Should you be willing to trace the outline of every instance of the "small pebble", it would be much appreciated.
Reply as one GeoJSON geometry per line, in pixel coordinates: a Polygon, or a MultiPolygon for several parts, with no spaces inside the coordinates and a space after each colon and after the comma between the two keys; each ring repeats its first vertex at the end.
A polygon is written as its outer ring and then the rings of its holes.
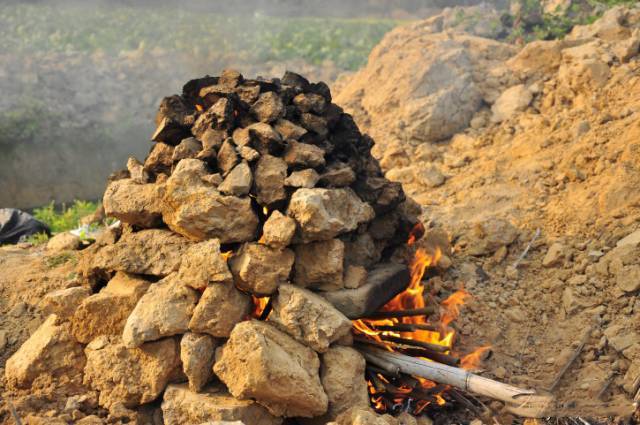
{"type": "Polygon", "coordinates": [[[499,379],[504,379],[507,373],[506,369],[504,367],[500,366],[493,371],[495,377],[499,379]]]}

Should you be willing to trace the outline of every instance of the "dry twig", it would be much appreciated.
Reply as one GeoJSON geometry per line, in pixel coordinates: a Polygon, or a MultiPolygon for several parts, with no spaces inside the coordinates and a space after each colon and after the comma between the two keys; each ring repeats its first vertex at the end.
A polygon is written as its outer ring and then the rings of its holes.
{"type": "Polygon", "coordinates": [[[597,399],[602,400],[603,400],[604,396],[614,379],[617,374],[617,372],[610,372],[602,387],[598,393],[596,397],[597,399]]]}
{"type": "Polygon", "coordinates": [[[540,228],[537,228],[535,233],[531,240],[525,248],[523,252],[521,254],[516,260],[513,265],[513,268],[516,269],[521,261],[525,258],[531,248],[533,244],[537,239],[540,235],[541,231],[540,228]]]}
{"type": "Polygon", "coordinates": [[[22,425],[22,423],[21,419],[16,410],[12,402],[8,399],[6,401],[10,411],[15,421],[16,425],[22,425]]]}
{"type": "Polygon", "coordinates": [[[561,380],[572,365],[582,352],[588,340],[593,329],[593,325],[586,330],[581,339],[580,342],[574,351],[571,356],[562,368],[558,373],[548,389],[549,392],[553,392],[561,380]]]}

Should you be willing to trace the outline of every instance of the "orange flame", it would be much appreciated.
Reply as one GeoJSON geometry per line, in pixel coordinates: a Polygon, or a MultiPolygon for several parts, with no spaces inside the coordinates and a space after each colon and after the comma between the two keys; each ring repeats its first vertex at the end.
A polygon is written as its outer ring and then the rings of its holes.
{"type": "Polygon", "coordinates": [[[491,346],[481,346],[471,353],[465,356],[461,360],[461,367],[466,370],[474,370],[478,368],[482,361],[483,354],[491,348],[491,346]]]}
{"type": "Polygon", "coordinates": [[[441,319],[441,323],[445,328],[460,315],[460,306],[464,305],[466,301],[470,296],[468,292],[463,289],[461,289],[452,294],[445,300],[441,304],[442,310],[441,319]]]}
{"type": "Polygon", "coordinates": [[[226,261],[228,261],[231,256],[232,256],[233,252],[232,251],[229,251],[221,253],[222,258],[226,261]]]}
{"type": "Polygon", "coordinates": [[[250,315],[253,318],[260,318],[262,315],[270,299],[270,297],[256,297],[252,295],[253,307],[253,309],[250,315]]]}
{"type": "MultiPolygon", "coordinates": [[[[453,340],[453,332],[444,333],[428,330],[418,330],[411,332],[377,331],[375,326],[392,326],[398,324],[429,324],[426,315],[418,315],[399,318],[381,319],[382,320],[361,319],[353,322],[354,330],[378,342],[383,342],[381,335],[393,336],[433,343],[451,348],[453,340]]],[[[410,265],[411,280],[407,289],[399,294],[382,307],[380,311],[393,311],[424,308],[426,305],[424,296],[425,288],[422,279],[427,268],[432,265],[436,264],[440,257],[441,253],[438,249],[432,258],[424,249],[417,249],[410,265]]],[[[384,344],[391,351],[390,345],[384,344]]]]}

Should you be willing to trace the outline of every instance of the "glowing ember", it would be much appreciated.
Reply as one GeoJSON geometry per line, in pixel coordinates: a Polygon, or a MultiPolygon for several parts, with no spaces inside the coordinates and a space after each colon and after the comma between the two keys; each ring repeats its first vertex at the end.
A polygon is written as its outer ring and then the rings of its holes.
{"type": "Polygon", "coordinates": [[[252,295],[253,307],[252,311],[250,315],[252,318],[261,319],[267,319],[262,317],[271,297],[256,297],[252,295]]]}
{"type": "Polygon", "coordinates": [[[231,256],[232,256],[233,252],[231,251],[226,251],[228,252],[221,253],[222,258],[226,261],[228,261],[231,256]]]}
{"type": "Polygon", "coordinates": [[[418,222],[412,229],[410,232],[409,237],[407,243],[407,245],[411,246],[419,239],[424,235],[425,231],[424,225],[420,222],[418,222]]]}

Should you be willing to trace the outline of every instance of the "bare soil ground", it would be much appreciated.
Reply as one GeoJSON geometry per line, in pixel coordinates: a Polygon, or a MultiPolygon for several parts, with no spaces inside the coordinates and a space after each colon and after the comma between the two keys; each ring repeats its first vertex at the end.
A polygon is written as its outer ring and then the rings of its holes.
{"type": "MultiPolygon", "coordinates": [[[[64,406],[69,388],[57,388],[45,385],[41,388],[35,388],[31,391],[7,394],[4,376],[4,366],[7,360],[28,338],[40,325],[44,319],[40,313],[38,305],[43,296],[50,291],[68,287],[70,282],[75,278],[74,268],[77,254],[72,252],[50,254],[43,247],[13,246],[0,246],[0,320],[0,372],[2,376],[0,387],[3,399],[13,400],[16,409],[23,411],[46,411],[52,408],[64,406]]],[[[0,423],[14,423],[4,402],[0,410],[0,423]]]]}
{"type": "Polygon", "coordinates": [[[532,43],[514,54],[502,45],[479,38],[442,32],[430,21],[394,30],[375,49],[366,68],[342,82],[337,98],[380,143],[378,154],[389,178],[402,182],[407,193],[423,206],[423,220],[431,232],[445,233],[452,244],[452,262],[445,261],[443,274],[431,279],[431,291],[436,294],[464,287],[474,296],[461,313],[459,346],[463,352],[475,346],[491,345],[493,355],[485,361],[483,374],[521,386],[547,389],[588,330],[585,347],[553,392],[558,400],[556,415],[615,419],[632,415],[631,380],[639,374],[640,309],[638,277],[632,274],[640,258],[637,242],[620,248],[623,238],[640,230],[640,117],[639,113],[640,67],[637,57],[615,56],[629,39],[640,15],[617,10],[591,26],[580,27],[564,41],[532,43]],[[466,121],[457,114],[470,102],[456,90],[463,86],[468,99],[482,99],[466,121]],[[442,59],[433,52],[449,52],[453,45],[458,62],[442,59]],[[505,104],[514,107],[505,117],[497,117],[505,104]],[[518,260],[538,232],[525,258],[518,260]],[[418,138],[432,135],[427,142],[418,138]],[[394,79],[385,78],[393,70],[394,79]]]}

